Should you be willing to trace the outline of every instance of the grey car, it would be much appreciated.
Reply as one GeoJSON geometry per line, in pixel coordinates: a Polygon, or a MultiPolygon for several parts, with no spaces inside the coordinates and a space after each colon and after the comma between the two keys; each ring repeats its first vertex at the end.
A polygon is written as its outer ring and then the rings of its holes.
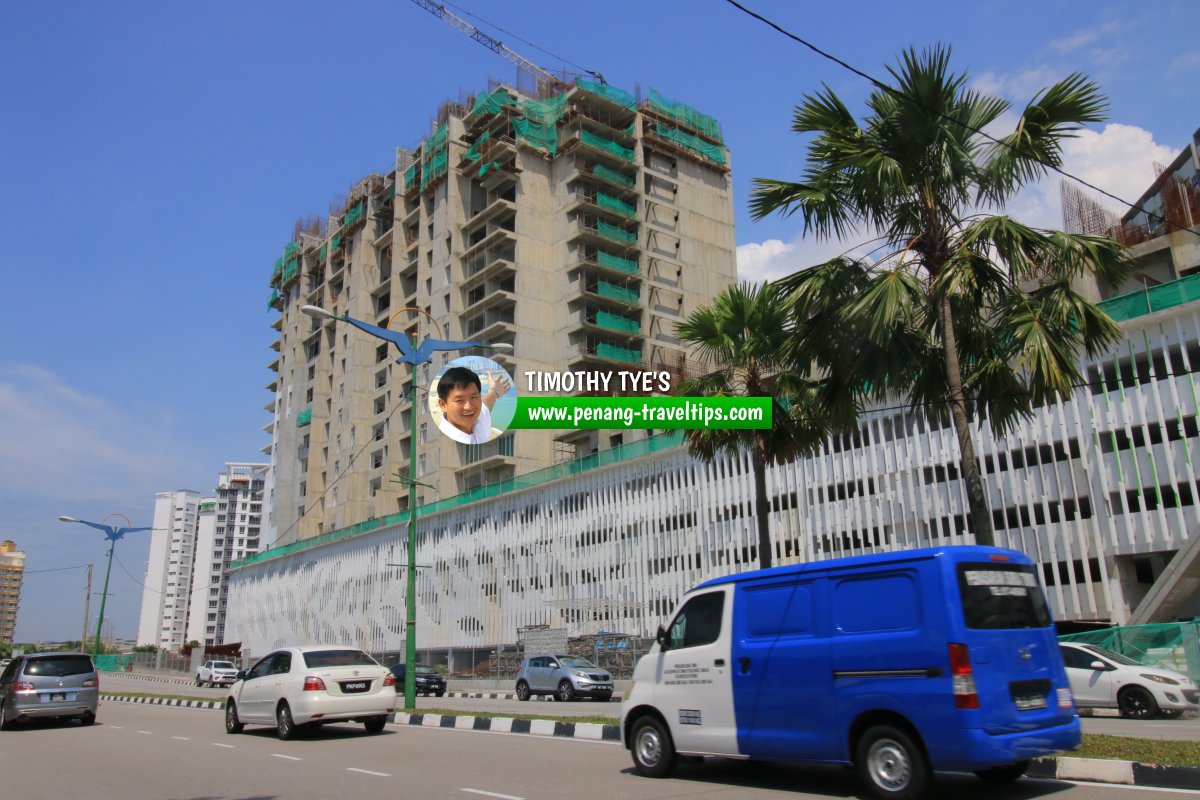
{"type": "Polygon", "coordinates": [[[17,723],[40,718],[79,719],[84,726],[95,722],[98,705],[99,679],[92,660],[86,653],[30,653],[15,657],[0,675],[0,729],[9,730],[17,723]]]}
{"type": "Polygon", "coordinates": [[[516,691],[518,699],[524,701],[535,695],[552,694],[557,701],[570,701],[580,697],[589,697],[598,701],[609,701],[613,693],[612,677],[609,672],[580,657],[556,654],[537,654],[524,659],[516,675],[516,691]]]}

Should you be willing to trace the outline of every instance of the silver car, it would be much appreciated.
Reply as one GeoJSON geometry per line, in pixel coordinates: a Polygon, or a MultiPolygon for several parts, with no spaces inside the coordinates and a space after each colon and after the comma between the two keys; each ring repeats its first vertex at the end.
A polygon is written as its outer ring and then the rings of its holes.
{"type": "Polygon", "coordinates": [[[518,700],[525,701],[532,695],[552,694],[556,700],[565,702],[581,697],[589,697],[598,701],[609,701],[613,693],[612,674],[581,657],[567,655],[539,654],[524,658],[516,676],[516,692],[518,700]]]}
{"type": "Polygon", "coordinates": [[[99,693],[99,679],[90,655],[80,653],[35,653],[15,657],[0,674],[0,729],[9,730],[17,723],[36,718],[78,719],[84,726],[95,723],[99,693]]]}

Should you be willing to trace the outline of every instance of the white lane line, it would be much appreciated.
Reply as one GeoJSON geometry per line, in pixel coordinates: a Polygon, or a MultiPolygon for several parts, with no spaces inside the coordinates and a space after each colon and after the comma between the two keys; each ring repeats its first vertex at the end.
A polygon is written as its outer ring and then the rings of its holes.
{"type": "Polygon", "coordinates": [[[525,800],[525,798],[504,794],[469,788],[462,788],[461,791],[490,797],[499,798],[502,800],[525,800]]]}
{"type": "Polygon", "coordinates": [[[302,758],[283,754],[273,753],[271,756],[283,759],[297,761],[302,761],[302,758]]]}
{"type": "Polygon", "coordinates": [[[189,741],[191,737],[173,736],[170,738],[178,740],[189,741]]]}
{"type": "Polygon", "coordinates": [[[345,768],[349,771],[381,777],[391,777],[391,774],[356,768],[345,768]]]}
{"type": "Polygon", "coordinates": [[[210,743],[214,746],[230,749],[236,749],[236,746],[222,743],[218,743],[214,742],[215,743],[210,743]]]}
{"type": "Polygon", "coordinates": [[[141,730],[138,730],[137,733],[147,735],[153,735],[153,732],[141,730]]]}
{"type": "Polygon", "coordinates": [[[124,730],[123,726],[110,725],[106,727],[108,727],[112,729],[119,730],[124,730]]]}

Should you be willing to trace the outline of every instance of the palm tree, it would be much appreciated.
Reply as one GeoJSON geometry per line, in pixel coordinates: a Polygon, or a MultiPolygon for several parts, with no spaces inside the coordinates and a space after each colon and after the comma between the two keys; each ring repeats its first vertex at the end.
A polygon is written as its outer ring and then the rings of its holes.
{"type": "Polygon", "coordinates": [[[799,182],[756,179],[751,201],[752,217],[801,212],[806,233],[841,239],[860,229],[879,233],[884,254],[877,259],[842,257],[796,272],[778,282],[797,312],[787,351],[805,371],[814,368],[821,379],[821,399],[836,408],[906,397],[912,408],[945,420],[947,412],[955,428],[976,542],[992,544],[993,528],[970,432],[971,418],[981,414],[998,434],[1009,430],[1035,406],[1068,393],[1080,378],[1076,359],[1081,348],[1093,356],[1117,339],[1116,323],[1075,290],[1072,279],[1093,275],[1118,284],[1132,267],[1122,247],[1107,238],[1029,227],[1007,216],[979,213],[982,208],[999,209],[1021,187],[1062,163],[1062,146],[1083,124],[1102,121],[1107,104],[1095,83],[1075,73],[1034,96],[1011,133],[994,142],[980,133],[1009,109],[1007,101],[969,89],[966,75],[950,73],[950,49],[938,47],[920,53],[908,50],[890,71],[897,87],[875,89],[866,101],[870,112],[860,124],[829,87],[805,98],[794,112],[793,131],[817,134],[808,147],[806,167],[799,182]]]}
{"type": "Polygon", "coordinates": [[[736,455],[744,448],[749,451],[754,479],[759,564],[764,569],[773,563],[768,520],[770,509],[766,488],[766,466],[787,461],[815,448],[823,441],[831,421],[814,402],[815,386],[797,376],[781,353],[789,335],[790,312],[780,293],[770,283],[758,286],[743,284],[728,287],[708,306],[698,310],[676,328],[681,339],[694,347],[699,358],[713,369],[708,373],[682,382],[676,387],[676,394],[695,396],[771,397],[773,426],[769,429],[692,429],[687,432],[689,453],[709,463],[721,452],[736,455]]]}

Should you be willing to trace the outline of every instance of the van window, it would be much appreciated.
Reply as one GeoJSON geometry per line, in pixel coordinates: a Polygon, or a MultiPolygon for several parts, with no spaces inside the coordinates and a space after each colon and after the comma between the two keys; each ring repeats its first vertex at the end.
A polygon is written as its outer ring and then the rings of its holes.
{"type": "Polygon", "coordinates": [[[74,675],[85,674],[95,671],[91,660],[88,656],[69,655],[65,656],[51,656],[31,658],[27,661],[24,671],[24,675],[37,675],[49,677],[65,677],[74,675]]]}
{"type": "Polygon", "coordinates": [[[891,573],[841,581],[835,586],[834,602],[837,618],[837,628],[848,633],[857,633],[900,630],[913,630],[921,627],[921,615],[918,588],[911,575],[903,573],[891,573]]]}
{"type": "Polygon", "coordinates": [[[740,609],[743,628],[749,637],[771,637],[812,632],[812,601],[810,583],[747,587],[743,600],[739,600],[736,608],[740,609]]]}
{"type": "Polygon", "coordinates": [[[982,563],[963,563],[958,566],[958,578],[965,623],[968,628],[989,630],[1023,628],[1044,628],[1051,624],[1044,597],[1033,566],[1014,564],[982,563]]]}
{"type": "Polygon", "coordinates": [[[692,647],[711,643],[719,639],[723,609],[724,592],[712,592],[693,597],[684,605],[671,624],[668,636],[668,649],[692,647]]]}

